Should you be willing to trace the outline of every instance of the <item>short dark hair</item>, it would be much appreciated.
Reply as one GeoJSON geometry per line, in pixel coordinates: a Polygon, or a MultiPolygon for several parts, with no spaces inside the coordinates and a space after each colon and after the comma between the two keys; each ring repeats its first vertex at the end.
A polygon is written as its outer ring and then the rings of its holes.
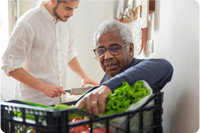
{"type": "Polygon", "coordinates": [[[57,0],[58,5],[59,4],[62,3],[66,3],[68,1],[79,1],[77,0],[57,0]]]}

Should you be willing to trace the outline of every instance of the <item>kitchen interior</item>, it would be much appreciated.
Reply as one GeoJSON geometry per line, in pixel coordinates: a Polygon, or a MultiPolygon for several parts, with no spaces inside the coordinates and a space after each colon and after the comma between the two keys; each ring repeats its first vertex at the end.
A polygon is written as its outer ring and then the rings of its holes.
{"type": "MultiPolygon", "coordinates": [[[[174,67],[174,73],[172,79],[162,90],[164,93],[162,123],[164,133],[191,133],[199,131],[199,3],[195,0],[155,0],[155,6],[153,10],[142,15],[147,17],[145,21],[144,33],[142,43],[139,47],[139,52],[133,57],[138,58],[163,58],[168,60],[174,67]]],[[[104,21],[112,18],[117,20],[117,14],[119,6],[119,0],[111,0],[107,1],[103,0],[97,0],[93,1],[89,0],[81,0],[78,8],[74,11],[74,15],[71,19],[73,23],[75,32],[75,47],[77,54],[77,58],[81,66],[87,75],[99,83],[104,75],[99,63],[95,58],[93,51],[93,34],[96,28],[104,21]]],[[[28,10],[41,4],[41,0],[15,0],[13,5],[13,1],[3,1],[0,6],[0,25],[1,47],[1,57],[6,48],[8,39],[11,33],[15,21],[28,10]]],[[[16,95],[13,90],[15,82],[14,78],[8,77],[1,69],[1,100],[12,100],[16,95]]],[[[68,72],[68,78],[67,82],[68,88],[76,88],[81,86],[80,78],[69,69],[68,72]]],[[[138,20],[132,20],[126,24],[134,31],[138,24],[138,20]]],[[[139,7],[146,0],[134,0],[132,4],[133,8],[139,7]]]]}

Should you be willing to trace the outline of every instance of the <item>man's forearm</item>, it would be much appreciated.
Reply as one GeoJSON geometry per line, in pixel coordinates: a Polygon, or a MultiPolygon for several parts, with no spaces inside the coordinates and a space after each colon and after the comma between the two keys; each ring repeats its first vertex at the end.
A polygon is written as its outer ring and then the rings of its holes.
{"type": "Polygon", "coordinates": [[[76,56],[75,58],[72,59],[68,64],[68,65],[72,71],[78,75],[83,79],[84,78],[88,76],[85,74],[77,60],[76,56]]]}
{"type": "Polygon", "coordinates": [[[15,70],[10,72],[9,75],[10,76],[11,76],[17,80],[23,83],[24,84],[25,84],[33,88],[41,91],[44,87],[46,84],[41,81],[38,79],[29,74],[29,73],[22,68],[18,68],[20,69],[15,69],[15,70]]]}

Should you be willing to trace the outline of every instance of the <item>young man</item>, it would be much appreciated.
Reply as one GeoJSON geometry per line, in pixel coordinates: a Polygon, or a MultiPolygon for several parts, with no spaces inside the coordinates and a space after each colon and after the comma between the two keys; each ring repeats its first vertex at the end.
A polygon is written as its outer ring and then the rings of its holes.
{"type": "Polygon", "coordinates": [[[73,15],[73,11],[78,7],[79,0],[50,0],[45,3],[43,2],[40,6],[29,11],[19,18],[15,25],[11,36],[9,40],[8,46],[3,56],[3,64],[2,68],[8,76],[11,76],[21,82],[17,87],[20,87],[21,95],[21,100],[27,101],[34,102],[47,105],[51,105],[55,104],[59,102],[59,97],[61,94],[65,94],[64,87],[66,87],[67,73],[68,66],[76,73],[81,77],[82,81],[82,85],[89,84],[98,85],[96,82],[89,78],[87,76],[83,71],[80,66],[76,58],[76,54],[73,48],[74,42],[74,33],[72,25],[69,19],[73,15]]]}
{"type": "Polygon", "coordinates": [[[150,86],[154,92],[159,91],[171,80],[173,72],[173,67],[169,62],[164,59],[137,59],[133,57],[134,53],[134,49],[132,33],[129,28],[122,23],[115,20],[108,20],[100,25],[96,31],[94,35],[94,41],[95,47],[94,51],[96,55],[100,62],[102,68],[105,74],[101,82],[99,87],[96,88],[92,91],[88,93],[76,104],[76,108],[80,109],[84,106],[86,106],[87,111],[92,114],[97,115],[104,112],[105,108],[105,101],[109,93],[113,91],[122,85],[122,82],[126,81],[131,85],[135,83],[136,81],[141,80],[145,80],[150,86]]]}

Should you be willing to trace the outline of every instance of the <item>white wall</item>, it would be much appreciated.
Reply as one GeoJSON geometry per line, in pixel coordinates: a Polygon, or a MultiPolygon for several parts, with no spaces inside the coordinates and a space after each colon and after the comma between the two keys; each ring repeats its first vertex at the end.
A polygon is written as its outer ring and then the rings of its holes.
{"type": "Polygon", "coordinates": [[[155,6],[156,8],[154,13],[149,16],[150,23],[148,30],[148,39],[154,39],[155,43],[154,48],[154,53],[146,56],[142,53],[138,58],[164,58],[171,62],[174,68],[174,72],[173,77],[171,82],[167,84],[163,90],[164,94],[164,104],[163,125],[164,133],[192,133],[196,132],[199,128],[199,5],[196,1],[192,0],[180,1],[181,0],[159,1],[157,0],[155,6]]]}
{"type": "MultiPolygon", "coordinates": [[[[160,13],[163,12],[163,15],[160,14],[160,27],[163,26],[163,27],[160,31],[161,35],[155,34],[158,39],[158,44],[164,41],[164,46],[163,48],[170,52],[170,54],[164,53],[165,57],[169,59],[173,65],[175,70],[173,79],[170,85],[166,88],[164,90],[166,93],[164,106],[167,112],[164,114],[164,118],[170,122],[164,121],[164,124],[166,124],[165,130],[167,131],[167,127],[170,127],[172,133],[187,133],[196,132],[199,128],[199,4],[194,1],[177,1],[172,3],[167,1],[160,4],[160,13]],[[172,8],[174,10],[167,11],[167,6],[172,8]],[[164,28],[164,26],[164,24],[169,24],[169,28],[164,28]],[[168,17],[167,21],[164,21],[164,16],[168,17]],[[169,37],[169,39],[164,39],[164,37],[169,37]],[[168,32],[164,33],[165,29],[168,32]],[[167,117],[171,115],[171,118],[167,117]],[[170,22],[169,20],[174,20],[170,22]]],[[[162,48],[159,46],[157,51],[162,48]]]]}
{"type": "Polygon", "coordinates": [[[32,8],[32,6],[33,0],[19,0],[19,16],[23,15],[26,11],[32,8]]]}

